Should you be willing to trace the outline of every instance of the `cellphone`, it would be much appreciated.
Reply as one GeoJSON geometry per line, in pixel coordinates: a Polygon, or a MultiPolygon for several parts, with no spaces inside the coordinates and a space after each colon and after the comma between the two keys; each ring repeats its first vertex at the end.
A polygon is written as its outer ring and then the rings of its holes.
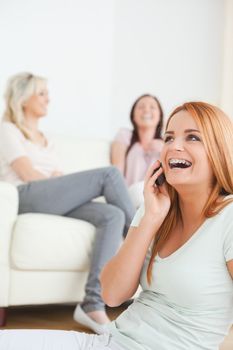
{"type": "MultiPolygon", "coordinates": [[[[158,186],[160,186],[164,183],[166,179],[164,173],[163,173],[160,175],[159,176],[155,181],[155,184],[158,186]]],[[[153,176],[156,171],[160,169],[159,168],[162,166],[160,165],[159,167],[154,170],[152,176],[153,176]]]]}

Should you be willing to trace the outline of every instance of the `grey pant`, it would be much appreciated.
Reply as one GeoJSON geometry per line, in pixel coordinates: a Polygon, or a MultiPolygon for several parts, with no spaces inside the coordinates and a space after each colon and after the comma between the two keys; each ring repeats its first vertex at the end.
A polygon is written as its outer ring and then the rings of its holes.
{"type": "Polygon", "coordinates": [[[108,167],[93,170],[75,173],[69,175],[32,182],[18,186],[19,198],[19,214],[31,212],[42,213],[66,216],[87,221],[96,226],[96,232],[92,256],[90,271],[85,288],[85,297],[82,303],[82,308],[87,312],[98,310],[103,310],[105,306],[101,296],[99,276],[101,269],[106,263],[116,252],[119,246],[123,234],[125,235],[130,225],[134,212],[134,208],[130,200],[126,186],[122,177],[118,170],[114,167],[108,167]],[[107,203],[90,202],[95,198],[100,196],[104,196],[107,203]]]}

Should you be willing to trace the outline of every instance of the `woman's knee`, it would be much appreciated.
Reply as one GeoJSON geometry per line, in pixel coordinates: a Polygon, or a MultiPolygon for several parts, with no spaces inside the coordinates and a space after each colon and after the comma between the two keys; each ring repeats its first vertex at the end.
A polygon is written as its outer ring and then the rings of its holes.
{"type": "Polygon", "coordinates": [[[124,227],[125,223],[125,215],[123,211],[119,208],[115,206],[110,204],[106,204],[102,218],[102,223],[106,223],[104,224],[110,223],[114,223],[120,226],[124,227]]]}
{"type": "Polygon", "coordinates": [[[118,168],[114,166],[109,166],[105,168],[106,174],[111,177],[115,177],[113,178],[117,177],[118,179],[118,177],[122,178],[122,175],[118,168]]]}

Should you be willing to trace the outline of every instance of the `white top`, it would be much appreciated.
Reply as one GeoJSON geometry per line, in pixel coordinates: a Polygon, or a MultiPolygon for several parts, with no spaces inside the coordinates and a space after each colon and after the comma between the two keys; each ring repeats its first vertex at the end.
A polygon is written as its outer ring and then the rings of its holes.
{"type": "Polygon", "coordinates": [[[59,171],[61,170],[58,157],[57,157],[54,145],[51,140],[47,140],[47,146],[40,146],[25,138],[23,134],[13,123],[3,121],[0,126],[0,180],[7,181],[15,185],[23,184],[23,181],[19,177],[13,170],[11,166],[12,162],[18,158],[25,156],[29,158],[34,168],[39,171],[43,174],[48,177],[55,171],[59,171]]]}
{"type": "MultiPolygon", "coordinates": [[[[141,275],[140,283],[143,290],[133,304],[113,322],[109,326],[114,340],[127,350],[217,350],[220,344],[227,333],[233,321],[233,282],[226,266],[226,262],[233,259],[233,203],[229,203],[217,216],[207,219],[202,225],[184,245],[169,256],[165,258],[156,257],[153,269],[151,286],[147,284],[146,273],[150,255],[147,255],[141,275]]],[[[145,209],[140,208],[131,225],[137,227],[145,209]]]]}

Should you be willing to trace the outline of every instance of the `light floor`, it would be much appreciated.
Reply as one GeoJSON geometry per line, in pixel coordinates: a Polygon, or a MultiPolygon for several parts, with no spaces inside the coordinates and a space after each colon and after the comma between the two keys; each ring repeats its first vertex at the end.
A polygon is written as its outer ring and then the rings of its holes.
{"type": "MultiPolygon", "coordinates": [[[[7,324],[5,329],[23,329],[28,328],[32,329],[36,328],[41,329],[55,329],[70,330],[90,332],[88,330],[80,325],[73,321],[72,315],[74,306],[68,305],[57,305],[53,306],[49,306],[20,307],[14,308],[9,308],[8,313],[8,317],[7,324]]],[[[233,350],[233,326],[230,333],[221,346],[220,350],[233,350]]],[[[122,307],[108,309],[107,311],[110,318],[114,319],[124,310],[126,306],[120,306],[122,307]]]]}

